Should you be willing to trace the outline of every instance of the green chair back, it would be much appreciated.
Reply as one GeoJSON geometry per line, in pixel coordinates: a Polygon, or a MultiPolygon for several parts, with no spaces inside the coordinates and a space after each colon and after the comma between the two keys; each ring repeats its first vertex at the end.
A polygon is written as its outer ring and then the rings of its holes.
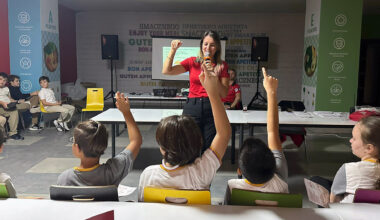
{"type": "Polygon", "coordinates": [[[9,198],[9,194],[5,183],[0,183],[0,198],[9,198]]]}
{"type": "Polygon", "coordinates": [[[300,194],[273,193],[268,193],[253,191],[237,189],[232,189],[231,197],[230,202],[231,205],[256,206],[268,206],[283,207],[298,208],[302,208],[302,195],[300,194]]]}

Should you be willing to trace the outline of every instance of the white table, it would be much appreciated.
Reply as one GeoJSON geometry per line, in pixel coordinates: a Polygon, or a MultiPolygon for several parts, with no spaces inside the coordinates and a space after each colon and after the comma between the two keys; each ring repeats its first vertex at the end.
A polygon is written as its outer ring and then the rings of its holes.
{"type": "MultiPolygon", "coordinates": [[[[352,127],[357,123],[345,118],[324,118],[314,115],[313,118],[300,118],[293,113],[285,112],[279,112],[279,119],[280,125],[311,127],[352,127]]],[[[243,132],[245,124],[250,125],[250,135],[253,135],[253,126],[261,126],[266,125],[266,111],[251,111],[227,110],[227,115],[232,125],[238,125],[240,128],[239,148],[241,146],[244,138],[243,132]]],[[[159,123],[162,118],[176,114],[178,115],[182,114],[182,109],[130,109],[137,123],[159,123]]],[[[116,124],[125,123],[124,119],[120,111],[115,108],[111,108],[90,119],[101,122],[112,124],[112,156],[115,156],[115,141],[116,131],[115,133],[116,124]]],[[[231,149],[231,162],[234,163],[235,153],[235,127],[233,126],[231,149]]]]}
{"type": "MultiPolygon", "coordinates": [[[[222,220],[239,219],[243,220],[250,219],[266,219],[270,220],[291,219],[296,219],[321,220],[325,219],[338,220],[344,219],[332,209],[290,208],[264,207],[225,206],[214,205],[176,205],[153,203],[121,202],[83,202],[61,201],[30,199],[5,199],[0,201],[0,207],[1,219],[10,219],[14,220],[35,219],[43,220],[47,219],[64,220],[70,219],[74,220],[85,219],[109,211],[114,210],[114,219],[123,219],[144,220],[149,219],[180,220],[204,220],[215,219],[222,220]]],[[[347,216],[347,219],[352,219],[352,216],[347,216]]],[[[361,212],[357,208],[355,212],[361,212]]]]}

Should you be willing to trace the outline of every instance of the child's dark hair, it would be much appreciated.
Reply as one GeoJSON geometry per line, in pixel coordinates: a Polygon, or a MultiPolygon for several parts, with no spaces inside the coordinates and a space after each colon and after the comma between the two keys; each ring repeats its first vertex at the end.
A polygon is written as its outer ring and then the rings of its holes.
{"type": "Polygon", "coordinates": [[[77,125],[74,130],[74,140],[77,145],[78,143],[79,149],[83,152],[86,157],[93,157],[91,158],[99,157],[103,154],[108,144],[108,133],[104,125],[98,122],[94,121],[85,121],[77,125]]]}
{"type": "Polygon", "coordinates": [[[274,155],[265,143],[261,140],[253,137],[248,137],[243,143],[243,145],[240,151],[239,160],[239,167],[244,177],[250,182],[256,184],[261,184],[266,182],[270,180],[274,175],[276,166],[275,161],[274,155]]]}
{"type": "Polygon", "coordinates": [[[46,76],[42,76],[39,78],[39,82],[44,81],[42,80],[47,80],[45,81],[50,82],[49,78],[46,76]]]}
{"type": "Polygon", "coordinates": [[[20,77],[17,75],[9,75],[8,80],[10,81],[8,82],[12,82],[16,79],[19,79],[20,81],[20,77]]]}
{"type": "Polygon", "coordinates": [[[165,161],[173,166],[177,165],[181,166],[192,163],[196,158],[200,156],[203,142],[202,141],[202,136],[199,128],[195,121],[190,116],[180,115],[174,115],[165,118],[161,120],[156,131],[156,141],[165,152],[163,156],[165,161]]]}
{"type": "Polygon", "coordinates": [[[6,142],[6,133],[4,128],[2,127],[0,127],[0,148],[2,144],[6,142]]]}
{"type": "Polygon", "coordinates": [[[4,72],[0,72],[0,77],[4,77],[3,78],[8,80],[8,74],[7,74],[4,72]]]}
{"type": "MultiPolygon", "coordinates": [[[[377,150],[377,159],[380,160],[380,116],[371,116],[363,118],[359,121],[361,127],[360,131],[361,129],[360,135],[361,133],[361,138],[364,144],[372,144],[377,150]]],[[[376,189],[380,189],[380,179],[378,179],[375,185],[376,189]]]]}

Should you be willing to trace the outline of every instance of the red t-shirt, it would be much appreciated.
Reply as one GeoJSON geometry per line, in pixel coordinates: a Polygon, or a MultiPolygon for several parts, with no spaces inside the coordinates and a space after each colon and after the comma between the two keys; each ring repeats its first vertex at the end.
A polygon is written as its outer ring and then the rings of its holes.
{"type": "MultiPolygon", "coordinates": [[[[202,87],[201,83],[199,79],[199,76],[201,72],[201,63],[195,62],[196,58],[197,57],[191,57],[182,61],[181,64],[186,70],[187,71],[189,71],[189,80],[190,84],[189,93],[188,97],[190,98],[207,97],[208,97],[207,93],[203,86],[202,87]]],[[[228,65],[227,63],[223,61],[223,65],[221,73],[219,74],[219,78],[225,77],[229,77],[228,70],[228,65]]]]}
{"type": "Polygon", "coordinates": [[[241,91],[240,87],[236,82],[235,84],[230,86],[229,89],[227,96],[224,98],[222,98],[222,102],[227,102],[232,104],[234,102],[236,94],[240,93],[241,91]]]}

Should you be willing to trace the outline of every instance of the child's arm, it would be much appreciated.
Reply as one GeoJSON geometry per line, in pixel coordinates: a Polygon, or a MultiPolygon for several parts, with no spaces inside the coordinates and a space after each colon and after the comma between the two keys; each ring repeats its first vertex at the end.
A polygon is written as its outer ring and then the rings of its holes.
{"type": "Polygon", "coordinates": [[[42,104],[45,106],[58,106],[62,104],[60,103],[62,102],[58,101],[55,103],[51,103],[46,101],[46,99],[41,99],[42,104]]]}
{"type": "Polygon", "coordinates": [[[126,124],[127,126],[128,134],[130,142],[128,146],[125,148],[131,151],[133,155],[134,160],[137,156],[139,152],[140,148],[142,144],[142,138],[138,127],[136,123],[130,110],[130,106],[129,101],[127,97],[126,96],[125,98],[123,93],[117,92],[116,95],[116,104],[117,108],[121,111],[125,119],[126,124]]]}
{"type": "Polygon", "coordinates": [[[263,83],[265,90],[266,90],[268,103],[267,104],[267,128],[268,142],[268,146],[270,150],[282,150],[281,141],[280,142],[279,131],[279,119],[277,101],[277,94],[278,80],[275,78],[271,76],[267,75],[265,68],[263,66],[262,70],[264,78],[263,83]]]}
{"type": "Polygon", "coordinates": [[[201,82],[203,86],[206,90],[208,94],[211,104],[214,121],[216,130],[216,134],[211,144],[212,148],[221,159],[225,153],[231,134],[231,127],[223,104],[220,97],[219,93],[219,89],[220,83],[219,78],[215,74],[206,69],[206,64],[202,64],[203,73],[199,76],[201,82]]]}

